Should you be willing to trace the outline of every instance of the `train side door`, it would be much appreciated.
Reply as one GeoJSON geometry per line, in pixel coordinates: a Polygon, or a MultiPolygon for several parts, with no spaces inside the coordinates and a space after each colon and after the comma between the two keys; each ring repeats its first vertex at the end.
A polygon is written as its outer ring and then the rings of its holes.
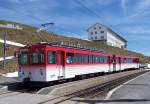
{"type": "Polygon", "coordinates": [[[109,55],[108,58],[109,70],[107,71],[111,72],[111,57],[109,55]]]}
{"type": "Polygon", "coordinates": [[[119,57],[119,70],[121,70],[121,57],[119,57]]]}
{"type": "Polygon", "coordinates": [[[57,51],[57,64],[58,70],[59,72],[57,73],[59,73],[58,78],[58,79],[62,79],[65,78],[65,52],[63,51],[57,51]]]}
{"type": "Polygon", "coordinates": [[[115,54],[112,59],[113,69],[113,71],[116,71],[116,59],[115,54]]]}

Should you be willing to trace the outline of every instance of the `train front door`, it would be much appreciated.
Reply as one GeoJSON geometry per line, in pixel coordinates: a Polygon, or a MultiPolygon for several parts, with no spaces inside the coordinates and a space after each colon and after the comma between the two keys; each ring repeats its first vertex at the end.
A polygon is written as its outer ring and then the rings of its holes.
{"type": "Polygon", "coordinates": [[[65,52],[63,51],[57,51],[57,60],[58,74],[59,74],[58,79],[62,79],[65,78],[65,52]]]}

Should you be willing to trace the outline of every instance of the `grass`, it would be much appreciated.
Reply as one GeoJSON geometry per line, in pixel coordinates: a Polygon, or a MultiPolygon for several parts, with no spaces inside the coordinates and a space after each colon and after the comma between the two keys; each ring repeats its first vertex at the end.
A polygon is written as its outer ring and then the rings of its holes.
{"type": "Polygon", "coordinates": [[[7,66],[4,68],[3,67],[3,62],[0,62],[0,73],[3,74],[10,72],[13,72],[17,70],[18,69],[17,60],[15,59],[11,59],[13,60],[7,60],[5,65],[7,66]]]}
{"type": "MultiPolygon", "coordinates": [[[[62,41],[67,44],[76,44],[78,43],[89,48],[96,48],[102,50],[103,50],[107,53],[122,55],[132,56],[136,56],[140,58],[140,61],[144,63],[146,62],[150,63],[150,57],[146,56],[145,56],[142,54],[127,50],[124,50],[116,47],[112,47],[101,43],[88,41],[87,40],[83,40],[71,37],[66,37],[58,35],[48,33],[44,31],[39,33],[41,34],[41,36],[48,40],[50,42],[62,41]]],[[[38,33],[36,32],[36,28],[27,25],[16,23],[24,29],[22,30],[11,29],[5,28],[0,28],[0,38],[3,38],[3,34],[7,31],[7,37],[6,35],[7,40],[8,40],[21,43],[24,44],[32,44],[37,43],[41,41],[39,37],[38,38],[38,33]]],[[[18,49],[18,47],[10,46],[11,47],[10,50],[7,51],[7,55],[13,55],[14,51],[14,48],[18,49]]],[[[3,47],[1,43],[0,46],[0,57],[3,56],[3,47]]],[[[15,22],[6,21],[2,20],[0,20],[0,23],[4,24],[9,23],[15,23],[15,22]]],[[[9,66],[8,68],[11,68],[11,65],[14,65],[12,64],[7,65],[9,66]]],[[[12,61],[11,61],[9,62],[16,63],[12,61]]],[[[10,70],[12,69],[8,69],[10,70]]]]}

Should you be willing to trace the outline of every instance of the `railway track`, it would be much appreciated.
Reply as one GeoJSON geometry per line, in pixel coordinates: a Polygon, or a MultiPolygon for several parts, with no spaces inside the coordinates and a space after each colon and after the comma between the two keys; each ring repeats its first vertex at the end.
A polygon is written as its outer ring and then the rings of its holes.
{"type": "Polygon", "coordinates": [[[115,78],[104,83],[102,83],[96,86],[83,90],[73,93],[63,96],[58,96],[54,98],[46,100],[47,101],[43,101],[37,104],[47,104],[51,103],[53,104],[57,104],[69,101],[71,99],[76,97],[87,98],[94,98],[101,95],[106,93],[117,86],[124,83],[125,82],[140,75],[145,73],[146,72],[148,71],[143,71],[135,73],[129,74],[130,72],[130,70],[128,74],[127,72],[124,76],[122,73],[119,77],[118,75],[117,78],[115,78]]]}

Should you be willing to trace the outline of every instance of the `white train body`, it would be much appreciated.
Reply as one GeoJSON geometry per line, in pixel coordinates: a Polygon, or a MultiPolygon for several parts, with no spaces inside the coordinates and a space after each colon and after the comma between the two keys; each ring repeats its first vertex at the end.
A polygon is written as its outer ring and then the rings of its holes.
{"type": "Polygon", "coordinates": [[[139,66],[139,58],[135,57],[123,56],[109,54],[101,53],[93,51],[86,50],[74,48],[63,47],[55,46],[51,46],[47,44],[35,44],[37,45],[28,46],[21,48],[20,47],[18,60],[19,64],[19,68],[18,75],[20,80],[23,81],[27,78],[31,81],[46,82],[51,81],[68,78],[73,78],[78,75],[81,75],[93,73],[106,72],[118,71],[130,68],[138,68],[139,66]]]}

